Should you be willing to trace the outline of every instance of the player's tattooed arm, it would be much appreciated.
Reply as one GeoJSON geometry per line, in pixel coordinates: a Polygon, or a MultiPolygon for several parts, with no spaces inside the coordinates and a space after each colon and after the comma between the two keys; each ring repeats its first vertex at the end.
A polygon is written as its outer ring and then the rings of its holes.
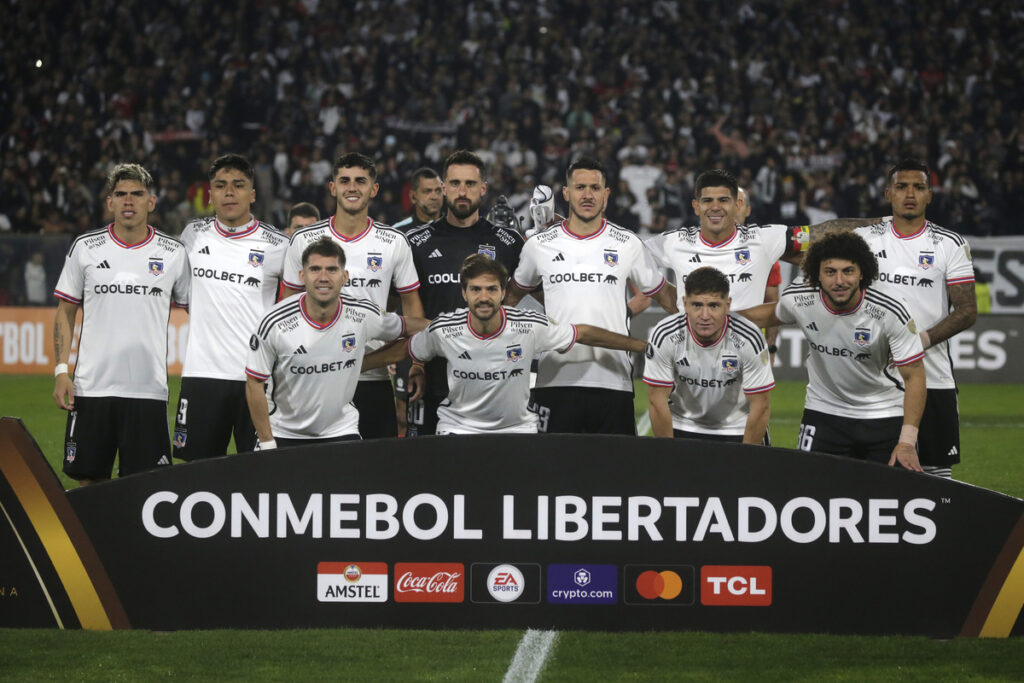
{"type": "Polygon", "coordinates": [[[926,348],[946,340],[975,324],[977,317],[977,303],[974,282],[947,285],[947,291],[952,310],[948,315],[922,334],[922,341],[926,348]]]}

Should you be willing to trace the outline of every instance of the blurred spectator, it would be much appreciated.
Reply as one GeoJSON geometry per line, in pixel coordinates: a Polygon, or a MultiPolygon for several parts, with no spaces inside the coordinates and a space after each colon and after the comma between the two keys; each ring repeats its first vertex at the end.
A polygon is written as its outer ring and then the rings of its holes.
{"type": "Polygon", "coordinates": [[[35,251],[31,256],[30,260],[25,264],[24,273],[26,302],[30,305],[41,306],[49,304],[49,292],[47,286],[47,276],[44,264],[44,255],[42,251],[35,251]]]}
{"type": "MultiPolygon", "coordinates": [[[[203,168],[226,149],[246,153],[257,163],[257,212],[263,219],[284,221],[284,208],[301,199],[324,200],[323,173],[340,151],[368,152],[384,170],[394,161],[402,180],[423,163],[437,166],[456,145],[475,149],[500,166],[487,196],[523,194],[523,176],[556,187],[571,155],[594,153],[609,167],[609,187],[627,178],[644,226],[661,226],[648,205],[648,192],[671,161],[681,168],[721,167],[750,180],[761,222],[787,221],[801,213],[800,193],[826,185],[832,212],[878,215],[884,207],[875,180],[898,158],[921,155],[936,169],[933,219],[963,233],[1021,232],[1015,221],[1024,195],[1024,92],[1017,85],[1024,54],[1024,14],[1016,3],[984,3],[968,12],[958,0],[923,3],[781,3],[759,0],[731,3],[661,2],[631,6],[611,3],[541,2],[529,12],[507,0],[481,0],[456,6],[405,0],[392,12],[380,0],[252,4],[242,14],[231,4],[169,0],[165,3],[42,0],[8,4],[0,30],[6,60],[0,67],[0,229],[32,233],[54,208],[73,232],[103,221],[102,179],[116,161],[145,162],[167,195],[172,171],[191,216],[210,214],[203,168]],[[108,28],[136,17],[138,33],[110,48],[108,28]]],[[[668,200],[663,183],[650,198],[661,207],[668,200]]],[[[823,208],[814,193],[805,196],[808,210],[823,208]]]]}

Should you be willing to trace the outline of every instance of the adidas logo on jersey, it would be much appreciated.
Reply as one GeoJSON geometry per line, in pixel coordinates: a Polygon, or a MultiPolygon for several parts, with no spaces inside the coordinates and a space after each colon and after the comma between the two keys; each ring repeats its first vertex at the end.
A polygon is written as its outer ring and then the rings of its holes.
{"type": "Polygon", "coordinates": [[[209,255],[210,253],[209,246],[205,246],[197,253],[205,255],[209,255]]]}
{"type": "Polygon", "coordinates": [[[442,252],[441,254],[440,250],[435,248],[428,256],[428,258],[438,258],[442,257],[442,252]]]}
{"type": "Polygon", "coordinates": [[[306,354],[307,352],[303,345],[301,345],[293,351],[293,355],[302,354],[306,354]]]}
{"type": "Polygon", "coordinates": [[[812,322],[805,326],[806,329],[814,331],[818,331],[818,327],[815,322],[812,322]]]}
{"type": "Polygon", "coordinates": [[[690,367],[690,363],[686,357],[685,357],[680,360],[676,362],[681,366],[690,367]]]}
{"type": "Polygon", "coordinates": [[[108,269],[110,268],[109,263],[105,260],[103,261],[97,265],[97,269],[108,269]]]}
{"type": "Polygon", "coordinates": [[[553,262],[565,261],[565,259],[564,255],[560,252],[559,251],[558,255],[553,258],[552,261],[553,262]]]}
{"type": "Polygon", "coordinates": [[[883,250],[875,254],[876,258],[879,259],[887,259],[886,250],[883,249],[883,250]]]}
{"type": "Polygon", "coordinates": [[[458,358],[466,360],[471,360],[471,357],[468,351],[464,351],[463,353],[458,356],[458,358]]]}
{"type": "Polygon", "coordinates": [[[691,263],[701,263],[702,261],[699,254],[698,255],[694,255],[689,261],[691,263]]]}

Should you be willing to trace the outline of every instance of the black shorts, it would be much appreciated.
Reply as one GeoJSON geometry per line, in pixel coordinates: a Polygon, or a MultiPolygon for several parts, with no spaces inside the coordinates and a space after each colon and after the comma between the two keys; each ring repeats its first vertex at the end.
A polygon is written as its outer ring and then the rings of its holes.
{"type": "Polygon", "coordinates": [[[921,466],[942,467],[950,467],[960,462],[960,443],[957,389],[928,389],[926,402],[918,436],[918,449],[921,466]]]}
{"type": "Polygon", "coordinates": [[[246,382],[211,378],[183,377],[172,439],[174,457],[189,461],[225,455],[233,433],[237,452],[250,452],[255,448],[256,436],[246,399],[246,382]]]}
{"type": "Polygon", "coordinates": [[[411,359],[408,358],[396,364],[396,371],[394,377],[394,391],[396,400],[401,401],[408,401],[408,376],[412,363],[411,359]]]}
{"type": "Polygon", "coordinates": [[[438,421],[437,409],[445,399],[427,396],[427,397],[407,404],[407,437],[435,435],[438,421]]]}
{"type": "Polygon", "coordinates": [[[544,433],[582,433],[636,435],[636,427],[632,392],[593,388],[557,387],[533,389],[530,409],[538,414],[538,430],[544,433]]]}
{"type": "Polygon", "coordinates": [[[872,419],[857,419],[833,415],[805,409],[803,414],[798,445],[798,449],[851,457],[863,460],[888,464],[901,432],[903,421],[903,416],[872,419]]]}
{"type": "Polygon", "coordinates": [[[279,448],[294,446],[322,444],[361,440],[360,436],[356,434],[348,434],[337,437],[303,439],[297,438],[289,438],[281,437],[275,438],[275,442],[279,448]]]}
{"type": "Polygon", "coordinates": [[[63,472],[73,479],[105,479],[111,476],[116,454],[118,458],[118,476],[125,476],[171,464],[166,401],[116,397],[79,397],[75,397],[75,408],[68,414],[66,427],[63,472]]]}
{"type": "Polygon", "coordinates": [[[359,381],[352,401],[359,413],[359,432],[363,439],[397,437],[397,424],[394,393],[390,381],[359,381]]]}
{"type": "Polygon", "coordinates": [[[673,434],[674,438],[685,438],[712,441],[721,442],[742,443],[743,435],[732,435],[722,434],[702,433],[673,429],[673,434]]]}

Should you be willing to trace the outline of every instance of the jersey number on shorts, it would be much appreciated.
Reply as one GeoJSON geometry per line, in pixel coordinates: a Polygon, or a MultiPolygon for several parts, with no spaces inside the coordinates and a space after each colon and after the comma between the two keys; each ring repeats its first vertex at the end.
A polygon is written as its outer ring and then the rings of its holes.
{"type": "Polygon", "coordinates": [[[179,425],[185,425],[187,422],[187,417],[188,399],[180,398],[179,402],[177,418],[179,425]]]}
{"type": "Polygon", "coordinates": [[[813,440],[816,429],[814,425],[807,425],[801,424],[800,429],[800,433],[798,443],[798,449],[804,451],[812,451],[813,440]]]}

